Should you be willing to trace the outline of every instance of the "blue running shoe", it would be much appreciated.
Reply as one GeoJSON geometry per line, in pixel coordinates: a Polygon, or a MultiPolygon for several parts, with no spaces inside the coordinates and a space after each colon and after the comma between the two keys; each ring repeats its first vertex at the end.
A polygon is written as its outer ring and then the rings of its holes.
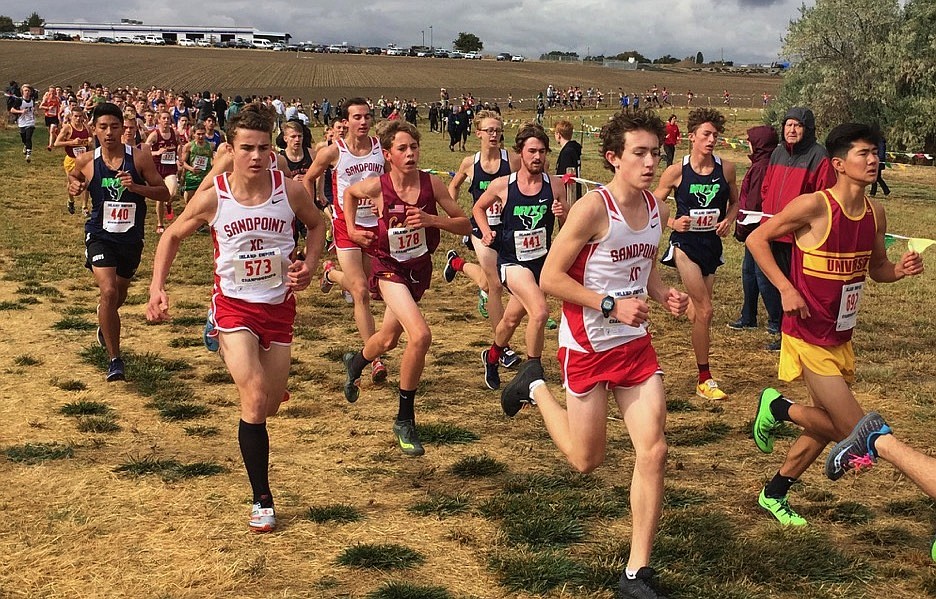
{"type": "Polygon", "coordinates": [[[215,325],[213,321],[213,312],[209,310],[204,329],[203,339],[206,349],[211,352],[218,352],[220,347],[218,336],[215,332],[215,325]]]}

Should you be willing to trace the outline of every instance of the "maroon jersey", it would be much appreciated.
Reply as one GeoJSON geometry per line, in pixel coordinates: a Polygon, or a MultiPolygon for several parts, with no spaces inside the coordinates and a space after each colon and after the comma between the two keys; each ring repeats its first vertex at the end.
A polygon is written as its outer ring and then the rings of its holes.
{"type": "Polygon", "coordinates": [[[383,207],[382,213],[378,220],[378,232],[375,258],[384,264],[396,263],[411,268],[424,263],[431,263],[431,255],[436,249],[440,240],[439,228],[412,228],[405,225],[407,207],[413,205],[432,215],[438,215],[430,174],[419,171],[420,192],[415,204],[408,204],[400,199],[393,187],[389,174],[382,174],[380,178],[383,207]]]}
{"type": "Polygon", "coordinates": [[[803,298],[810,313],[809,318],[791,317],[783,318],[783,332],[816,346],[833,346],[843,344],[851,340],[877,231],[877,218],[871,203],[866,197],[862,213],[855,215],[846,214],[841,205],[827,189],[822,193],[827,205],[829,226],[823,240],[814,247],[803,247],[798,240],[793,247],[791,271],[791,282],[803,298]]]}
{"type": "Polygon", "coordinates": [[[175,129],[170,128],[170,134],[169,138],[164,138],[157,127],[156,131],[156,141],[150,146],[154,152],[166,147],[166,151],[160,155],[153,154],[153,159],[159,173],[162,177],[176,175],[178,170],[177,155],[179,143],[178,137],[175,129]]]}

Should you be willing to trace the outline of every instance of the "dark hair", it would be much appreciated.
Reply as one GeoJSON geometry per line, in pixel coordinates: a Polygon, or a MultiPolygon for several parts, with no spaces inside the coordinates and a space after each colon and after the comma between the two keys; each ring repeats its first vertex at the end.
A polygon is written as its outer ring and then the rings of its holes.
{"type": "Polygon", "coordinates": [[[831,130],[826,138],[825,145],[830,157],[835,158],[845,158],[848,152],[856,141],[864,141],[877,147],[880,143],[881,139],[881,133],[876,127],[858,123],[845,123],[836,127],[831,130]]]}
{"type": "Polygon", "coordinates": [[[92,124],[95,124],[100,117],[107,116],[111,116],[123,123],[124,118],[123,113],[119,107],[115,104],[107,102],[98,104],[93,110],[92,115],[92,124]]]}
{"type": "Polygon", "coordinates": [[[624,151],[626,133],[636,131],[646,131],[655,135],[658,139],[658,143],[662,144],[665,134],[665,126],[662,120],[654,113],[650,111],[641,111],[634,114],[620,112],[610,119],[608,123],[603,126],[599,134],[601,145],[600,153],[605,167],[614,173],[614,168],[605,156],[608,151],[612,152],[616,155],[620,155],[624,151]]]}
{"type": "Polygon", "coordinates": [[[719,133],[724,133],[726,118],[717,110],[709,108],[697,108],[690,112],[688,117],[687,128],[690,133],[694,132],[698,127],[705,123],[710,123],[716,128],[719,133]]]}
{"type": "Polygon", "coordinates": [[[388,120],[382,122],[378,128],[377,134],[382,148],[389,151],[395,137],[399,133],[407,133],[419,144],[421,136],[417,128],[410,123],[400,120],[388,120]]]}
{"type": "Polygon", "coordinates": [[[370,105],[364,97],[352,97],[344,102],[341,107],[339,118],[346,121],[349,117],[349,108],[356,105],[361,106],[366,106],[370,112],[370,105]]]}
{"type": "Polygon", "coordinates": [[[524,123],[520,128],[515,139],[514,150],[518,153],[522,153],[523,147],[528,139],[535,138],[543,142],[547,152],[549,152],[549,137],[545,130],[541,125],[534,123],[524,123]]]}
{"type": "Polygon", "coordinates": [[[275,113],[270,109],[258,103],[251,103],[242,108],[239,112],[230,119],[228,127],[228,134],[232,141],[236,135],[237,128],[266,132],[271,135],[275,124],[275,113]]]}

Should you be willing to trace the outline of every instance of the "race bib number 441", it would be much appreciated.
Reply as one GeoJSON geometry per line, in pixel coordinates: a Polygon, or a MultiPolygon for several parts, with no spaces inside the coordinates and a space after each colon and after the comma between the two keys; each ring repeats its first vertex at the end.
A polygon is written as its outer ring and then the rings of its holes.
{"type": "Polygon", "coordinates": [[[515,231],[514,236],[515,252],[516,256],[519,261],[527,261],[534,260],[546,255],[547,251],[547,237],[545,228],[541,227],[536,229],[531,230],[515,231]]]}
{"type": "Polygon", "coordinates": [[[238,287],[256,290],[275,288],[283,284],[283,263],[279,247],[273,249],[241,253],[236,255],[234,261],[235,283],[238,287]]]}

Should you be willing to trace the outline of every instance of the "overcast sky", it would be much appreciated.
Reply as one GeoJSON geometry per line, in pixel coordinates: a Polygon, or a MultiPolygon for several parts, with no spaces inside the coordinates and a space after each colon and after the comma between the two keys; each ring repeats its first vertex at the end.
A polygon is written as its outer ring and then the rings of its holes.
{"type": "Polygon", "coordinates": [[[119,3],[94,0],[38,0],[20,5],[25,14],[9,14],[17,23],[34,10],[49,22],[112,22],[131,17],[152,25],[236,25],[291,33],[293,42],[341,43],[369,46],[430,44],[449,48],[459,32],[475,33],[483,42],[485,53],[510,52],[535,57],[550,50],[573,51],[583,55],[614,54],[634,48],[651,59],[667,54],[680,58],[702,52],[706,60],[729,59],[737,63],[768,62],[777,60],[781,39],[790,20],[797,17],[801,0],[659,0],[632,1],[590,0],[476,0],[467,2],[430,0],[316,0],[300,3],[293,0],[200,0],[196,3],[156,2],[149,0],[125,0],[119,3]]]}

